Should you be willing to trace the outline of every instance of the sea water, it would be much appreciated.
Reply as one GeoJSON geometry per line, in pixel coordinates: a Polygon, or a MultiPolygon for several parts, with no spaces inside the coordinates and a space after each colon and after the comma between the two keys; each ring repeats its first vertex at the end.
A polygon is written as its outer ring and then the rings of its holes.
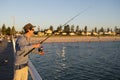
{"type": "Polygon", "coordinates": [[[47,43],[43,44],[44,48],[45,55],[43,56],[38,55],[34,54],[30,54],[30,58],[33,64],[36,68],[43,80],[120,80],[120,42],[76,42],[74,43],[47,43]]]}

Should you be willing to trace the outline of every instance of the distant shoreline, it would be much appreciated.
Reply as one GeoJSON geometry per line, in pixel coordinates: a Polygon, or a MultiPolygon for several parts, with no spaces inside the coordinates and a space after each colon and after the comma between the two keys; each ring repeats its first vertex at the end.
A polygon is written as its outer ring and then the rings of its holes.
{"type": "MultiPolygon", "coordinates": [[[[101,36],[97,37],[91,36],[53,36],[49,38],[44,42],[48,43],[61,42],[96,42],[109,41],[120,41],[120,36],[101,36]]],[[[47,37],[33,37],[32,40],[35,41],[41,41],[47,37]]]]}

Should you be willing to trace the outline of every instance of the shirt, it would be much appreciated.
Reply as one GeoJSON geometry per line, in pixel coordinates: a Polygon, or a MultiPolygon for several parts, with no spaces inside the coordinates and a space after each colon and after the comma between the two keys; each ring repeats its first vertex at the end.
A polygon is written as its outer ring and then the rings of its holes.
{"type": "Polygon", "coordinates": [[[24,64],[28,62],[28,55],[24,56],[27,52],[33,48],[33,47],[30,43],[30,39],[26,39],[28,38],[24,35],[22,36],[20,36],[16,41],[16,48],[15,61],[15,65],[17,65],[24,64]]]}

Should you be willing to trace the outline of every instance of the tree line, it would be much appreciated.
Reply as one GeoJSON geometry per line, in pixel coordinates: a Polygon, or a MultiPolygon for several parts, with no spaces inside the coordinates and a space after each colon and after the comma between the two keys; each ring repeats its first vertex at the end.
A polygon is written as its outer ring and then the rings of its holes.
{"type": "MultiPolygon", "coordinates": [[[[50,27],[48,29],[52,31],[52,33],[58,32],[59,33],[63,33],[64,32],[68,34],[71,33],[75,33],[79,35],[83,32],[86,33],[88,32],[88,27],[86,26],[82,29],[80,29],[79,25],[75,26],[74,25],[70,25],[60,26],[62,25],[58,26],[55,30],[54,28],[51,24],[50,27]]],[[[0,29],[0,33],[1,31],[2,35],[16,35],[14,34],[18,33],[18,31],[17,32],[14,26],[13,25],[11,29],[11,27],[6,27],[6,26],[4,23],[0,29]]],[[[96,29],[98,28],[96,27],[90,31],[89,32],[93,33],[94,32],[100,34],[98,33],[103,32],[103,34],[106,32],[115,32],[116,34],[120,34],[120,27],[119,29],[116,25],[114,28],[114,30],[109,28],[105,29],[102,27],[100,29],[96,29]]],[[[43,30],[42,28],[41,30],[39,26],[38,29],[36,32],[41,32],[39,31],[45,32],[46,29],[43,30]]],[[[19,33],[23,33],[21,32],[19,32],[19,33]]]]}
{"type": "Polygon", "coordinates": [[[15,35],[16,33],[16,32],[14,25],[11,29],[11,27],[6,27],[6,25],[4,23],[3,25],[0,29],[1,34],[4,35],[15,35]]]}
{"type": "MultiPolygon", "coordinates": [[[[88,32],[94,33],[92,32],[97,33],[98,33],[98,34],[102,32],[104,34],[106,32],[115,32],[116,34],[120,34],[120,27],[119,29],[116,25],[114,28],[115,29],[110,28],[106,28],[106,29],[102,27],[99,29],[96,27],[90,31],[88,31],[88,27],[86,25],[84,28],[80,28],[78,24],[77,26],[71,25],[67,25],[63,26],[58,26],[56,30],[53,29],[53,26],[50,26],[49,28],[53,33],[57,32],[61,33],[59,32],[63,33],[64,32],[68,34],[71,33],[75,33],[79,35],[83,32],[86,34],[88,32]]],[[[40,31],[40,28],[39,29],[40,31]]]]}

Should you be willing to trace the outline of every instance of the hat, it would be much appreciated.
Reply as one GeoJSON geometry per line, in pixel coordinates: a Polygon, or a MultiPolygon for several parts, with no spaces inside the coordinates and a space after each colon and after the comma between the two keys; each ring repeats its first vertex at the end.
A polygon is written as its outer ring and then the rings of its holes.
{"type": "Polygon", "coordinates": [[[23,28],[25,32],[29,32],[27,31],[30,30],[35,27],[35,25],[34,27],[31,23],[27,23],[29,24],[26,24],[23,28]]]}

